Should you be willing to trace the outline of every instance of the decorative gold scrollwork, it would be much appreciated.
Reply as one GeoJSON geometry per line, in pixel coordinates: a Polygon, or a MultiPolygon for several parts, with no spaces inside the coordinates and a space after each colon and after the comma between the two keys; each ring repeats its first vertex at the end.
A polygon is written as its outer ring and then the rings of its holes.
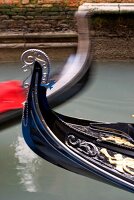
{"type": "Polygon", "coordinates": [[[112,136],[104,137],[105,136],[101,137],[102,142],[103,141],[109,141],[117,143],[115,144],[123,145],[134,148],[134,144],[130,142],[125,138],[122,138],[117,136],[111,135],[112,136]]]}
{"type": "Polygon", "coordinates": [[[114,154],[114,156],[112,156],[108,153],[107,149],[103,148],[100,150],[100,154],[101,153],[108,159],[109,163],[116,166],[116,168],[115,166],[116,170],[122,173],[125,173],[126,172],[134,176],[134,159],[133,159],[129,157],[123,157],[123,155],[121,154],[114,154]]]}

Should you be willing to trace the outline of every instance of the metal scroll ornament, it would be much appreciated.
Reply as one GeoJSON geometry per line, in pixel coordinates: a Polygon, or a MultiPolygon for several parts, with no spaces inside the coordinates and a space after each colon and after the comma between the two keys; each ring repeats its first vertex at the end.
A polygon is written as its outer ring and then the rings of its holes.
{"type": "MultiPolygon", "coordinates": [[[[31,77],[32,71],[32,67],[36,60],[42,67],[43,72],[42,75],[42,80],[41,84],[47,84],[46,86],[48,85],[48,81],[50,70],[50,62],[48,57],[43,51],[36,49],[30,49],[26,51],[22,54],[21,59],[24,64],[22,68],[24,72],[26,72],[30,70],[31,72],[31,73],[24,81],[24,87],[28,88],[30,83],[29,78],[31,77]]],[[[52,83],[51,84],[52,86],[52,83]]]]}
{"type": "Polygon", "coordinates": [[[67,146],[68,146],[72,149],[78,153],[83,154],[83,155],[93,157],[97,155],[98,154],[98,150],[97,148],[93,143],[85,141],[86,140],[82,140],[78,138],[77,138],[73,135],[69,135],[67,138],[66,142],[67,146]]]}

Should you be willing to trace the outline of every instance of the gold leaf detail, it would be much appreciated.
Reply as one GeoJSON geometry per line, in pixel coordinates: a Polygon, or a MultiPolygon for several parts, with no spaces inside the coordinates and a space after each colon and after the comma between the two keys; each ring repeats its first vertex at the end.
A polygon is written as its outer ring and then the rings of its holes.
{"type": "Polygon", "coordinates": [[[112,136],[114,135],[106,137],[102,137],[100,138],[104,141],[112,141],[116,143],[116,144],[120,144],[121,145],[122,144],[129,147],[133,147],[134,149],[134,144],[128,141],[127,139],[116,136],[112,136]]]}
{"type": "Polygon", "coordinates": [[[110,164],[112,164],[116,166],[116,170],[122,173],[126,172],[134,176],[134,159],[133,159],[129,157],[125,157],[125,158],[121,155],[123,154],[116,154],[113,156],[112,156],[108,153],[107,149],[103,148],[100,151],[108,160],[110,164]]]}

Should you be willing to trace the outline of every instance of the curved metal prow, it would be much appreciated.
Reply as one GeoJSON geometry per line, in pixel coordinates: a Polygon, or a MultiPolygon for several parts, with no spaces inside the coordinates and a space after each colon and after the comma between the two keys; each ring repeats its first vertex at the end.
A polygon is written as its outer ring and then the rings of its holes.
{"type": "Polygon", "coordinates": [[[32,70],[33,64],[34,66],[35,61],[39,62],[42,67],[43,72],[42,73],[42,79],[41,84],[46,84],[48,82],[50,71],[50,65],[49,56],[48,58],[47,54],[40,50],[36,49],[30,49],[28,50],[27,50],[22,54],[21,59],[24,64],[22,68],[24,72],[26,72],[30,70],[31,72],[31,73],[23,82],[24,87],[29,87],[30,83],[29,77],[30,78],[31,78],[32,70]]]}

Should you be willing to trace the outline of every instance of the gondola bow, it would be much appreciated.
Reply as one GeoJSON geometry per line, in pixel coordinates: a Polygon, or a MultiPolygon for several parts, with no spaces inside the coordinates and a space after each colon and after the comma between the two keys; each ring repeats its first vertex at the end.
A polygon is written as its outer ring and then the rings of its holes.
{"type": "Polygon", "coordinates": [[[134,125],[125,123],[104,123],[74,118],[62,115],[55,112],[49,106],[46,95],[46,86],[50,83],[47,75],[47,79],[42,82],[43,72],[43,67],[39,61],[35,60],[27,100],[25,104],[22,121],[22,127],[24,138],[31,149],[37,154],[48,161],[56,165],[66,169],[89,177],[93,174],[100,179],[100,176],[104,180],[109,180],[109,182],[114,183],[121,187],[134,191],[134,125]]]}

